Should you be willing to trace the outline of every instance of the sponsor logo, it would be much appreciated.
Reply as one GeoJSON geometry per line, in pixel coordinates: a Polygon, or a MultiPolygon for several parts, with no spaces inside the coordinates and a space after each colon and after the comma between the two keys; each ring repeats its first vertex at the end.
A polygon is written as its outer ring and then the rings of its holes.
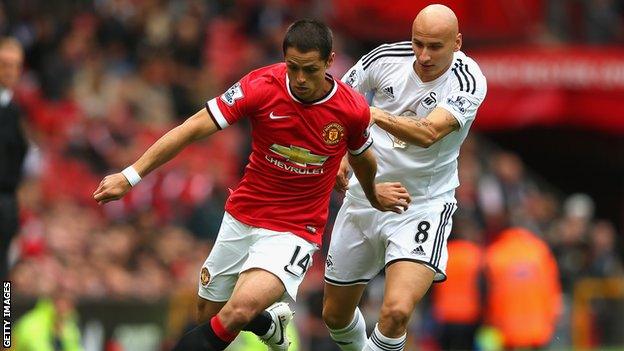
{"type": "Polygon", "coordinates": [[[309,165],[322,166],[329,156],[324,156],[312,154],[310,150],[300,147],[292,145],[288,147],[276,144],[272,144],[270,148],[271,151],[283,157],[287,160],[295,164],[300,166],[305,167],[309,165]]]}
{"type": "Polygon", "coordinates": [[[281,116],[283,115],[275,115],[274,112],[271,112],[269,116],[269,118],[274,120],[278,119],[282,119],[289,118],[291,117],[286,115],[281,116]]]}
{"type": "Polygon", "coordinates": [[[210,280],[210,274],[207,268],[205,267],[203,267],[201,271],[200,280],[202,285],[205,287],[209,284],[210,280]]]}
{"type": "Polygon", "coordinates": [[[309,169],[305,168],[299,168],[295,166],[291,165],[267,155],[266,154],[265,158],[268,162],[276,166],[289,172],[296,173],[302,175],[317,175],[324,174],[324,169],[322,168],[309,169]]]}
{"type": "Polygon", "coordinates": [[[324,140],[326,144],[330,145],[334,145],[338,143],[343,138],[344,134],[344,129],[339,123],[333,122],[324,127],[322,134],[324,140]]]}
{"type": "Polygon", "coordinates": [[[468,109],[474,104],[471,102],[466,98],[461,96],[457,96],[454,101],[450,98],[447,99],[447,103],[451,106],[457,111],[463,114],[465,114],[468,109]]]}
{"type": "Polygon", "coordinates": [[[414,249],[411,253],[411,254],[416,255],[422,256],[426,255],[426,254],[422,246],[420,245],[414,249]]]}
{"type": "Polygon", "coordinates": [[[390,100],[394,100],[393,88],[394,87],[390,86],[382,89],[382,91],[390,100]]]}
{"type": "Polygon", "coordinates": [[[422,100],[421,104],[425,109],[429,109],[433,108],[436,104],[437,103],[437,99],[436,96],[437,96],[436,92],[430,92],[429,95],[422,100]]]}
{"type": "Polygon", "coordinates": [[[318,231],[317,230],[314,226],[310,225],[306,225],[306,230],[311,233],[314,234],[318,231]]]}
{"type": "Polygon", "coordinates": [[[349,74],[345,82],[345,83],[351,87],[354,87],[357,79],[356,74],[357,73],[356,69],[353,69],[349,74]]]}
{"type": "Polygon", "coordinates": [[[220,97],[223,102],[230,106],[232,106],[236,100],[243,98],[244,96],[241,86],[239,82],[238,82],[231,87],[223,94],[220,97]]]}

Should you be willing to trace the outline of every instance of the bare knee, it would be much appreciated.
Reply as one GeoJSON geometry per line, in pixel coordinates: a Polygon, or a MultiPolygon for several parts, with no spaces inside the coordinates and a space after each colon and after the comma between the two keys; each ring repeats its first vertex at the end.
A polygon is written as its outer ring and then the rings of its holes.
{"type": "Polygon", "coordinates": [[[262,311],[251,303],[232,302],[224,307],[219,314],[221,320],[226,328],[230,330],[240,330],[258,315],[262,311]]]}
{"type": "Polygon", "coordinates": [[[391,302],[387,303],[385,301],[381,309],[379,324],[382,334],[389,337],[398,337],[404,334],[414,308],[406,304],[402,304],[398,302],[391,302]]]}
{"type": "Polygon", "coordinates": [[[323,305],[322,317],[328,328],[334,330],[338,329],[342,329],[348,326],[353,319],[354,311],[345,311],[338,308],[334,308],[327,305],[323,305]]]}

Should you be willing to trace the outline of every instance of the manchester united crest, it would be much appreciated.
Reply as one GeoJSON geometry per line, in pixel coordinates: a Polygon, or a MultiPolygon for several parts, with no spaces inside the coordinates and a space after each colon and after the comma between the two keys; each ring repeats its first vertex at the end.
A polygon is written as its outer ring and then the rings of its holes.
{"type": "Polygon", "coordinates": [[[200,277],[201,283],[203,286],[207,286],[210,281],[210,274],[207,268],[205,267],[204,266],[201,270],[201,275],[200,277]]]}
{"type": "Polygon", "coordinates": [[[333,122],[324,127],[322,135],[324,140],[326,144],[330,145],[334,145],[338,143],[343,138],[344,134],[344,128],[339,123],[333,122]]]}

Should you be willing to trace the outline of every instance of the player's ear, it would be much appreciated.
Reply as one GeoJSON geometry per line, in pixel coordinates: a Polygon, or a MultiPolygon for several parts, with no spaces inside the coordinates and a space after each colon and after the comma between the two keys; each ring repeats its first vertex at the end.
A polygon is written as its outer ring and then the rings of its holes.
{"type": "Polygon", "coordinates": [[[460,33],[458,33],[456,37],[454,51],[459,51],[461,49],[462,43],[462,34],[460,33]]]}
{"type": "Polygon", "coordinates": [[[335,52],[331,52],[326,62],[325,68],[328,69],[331,67],[334,61],[335,57],[335,52]]]}

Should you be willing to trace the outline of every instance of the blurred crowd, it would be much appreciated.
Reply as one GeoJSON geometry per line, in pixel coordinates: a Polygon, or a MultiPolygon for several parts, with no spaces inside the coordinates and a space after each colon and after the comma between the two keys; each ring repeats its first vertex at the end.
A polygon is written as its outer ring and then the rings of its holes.
{"type": "MultiPolygon", "coordinates": [[[[281,60],[281,37],[291,19],[324,14],[323,1],[277,0],[201,1],[125,0],[59,1],[28,0],[0,2],[0,30],[19,39],[26,51],[25,73],[15,95],[26,116],[31,144],[26,163],[26,176],[19,190],[21,229],[10,250],[12,280],[16,297],[39,297],[60,290],[78,299],[163,299],[180,290],[195,290],[200,266],[207,255],[218,230],[228,189],[236,185],[249,152],[248,124],[241,122],[194,146],[147,178],[122,200],[99,207],[90,197],[102,176],[123,169],[165,131],[203,107],[204,103],[251,69],[281,60]]],[[[594,217],[592,198],[582,194],[565,196],[529,172],[516,154],[498,149],[475,135],[465,142],[460,157],[460,187],[457,192],[458,205],[453,234],[485,246],[508,226],[523,226],[547,241],[557,261],[568,315],[575,283],[581,278],[623,276],[620,235],[611,222],[594,217]]],[[[300,291],[310,313],[302,337],[318,344],[329,342],[319,314],[323,264],[316,264],[300,291]]],[[[338,59],[331,71],[338,77],[358,58],[344,54],[355,48],[336,32],[338,59]]],[[[366,303],[378,307],[381,294],[373,283],[366,303]]],[[[590,19],[599,23],[611,12],[596,10],[590,19]]],[[[590,1],[607,9],[619,6],[617,1],[590,1]]],[[[337,209],[342,198],[334,193],[332,213],[337,209]]],[[[562,5],[566,1],[550,1],[549,9],[562,5]]],[[[618,16],[608,26],[622,26],[618,16]]],[[[417,328],[428,328],[416,318],[417,328]]],[[[552,15],[548,21],[561,21],[552,15]]]]}

